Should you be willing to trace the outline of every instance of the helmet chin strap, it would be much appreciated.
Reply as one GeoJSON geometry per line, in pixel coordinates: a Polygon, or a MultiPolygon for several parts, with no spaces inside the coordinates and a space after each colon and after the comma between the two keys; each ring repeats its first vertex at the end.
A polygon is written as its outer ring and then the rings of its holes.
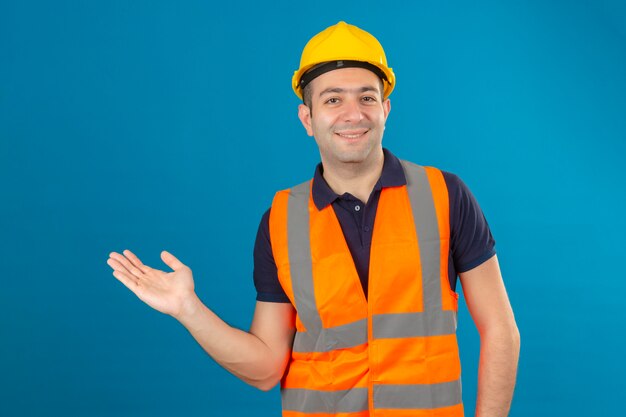
{"type": "Polygon", "coordinates": [[[327,72],[344,68],[363,68],[375,73],[383,82],[388,82],[387,77],[381,69],[367,62],[352,60],[339,60],[335,61],[327,62],[315,66],[302,75],[299,85],[299,88],[303,89],[314,79],[327,72]]]}

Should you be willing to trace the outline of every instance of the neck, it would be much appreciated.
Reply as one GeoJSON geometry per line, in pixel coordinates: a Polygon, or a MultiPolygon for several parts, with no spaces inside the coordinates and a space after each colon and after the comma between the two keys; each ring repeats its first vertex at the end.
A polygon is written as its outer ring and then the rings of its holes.
{"type": "Polygon", "coordinates": [[[375,155],[372,155],[371,161],[365,161],[361,163],[349,163],[327,164],[322,157],[322,162],[324,169],[323,176],[330,187],[336,194],[341,195],[347,192],[356,197],[366,204],[373,188],[381,175],[384,162],[384,155],[381,148],[375,155]]]}

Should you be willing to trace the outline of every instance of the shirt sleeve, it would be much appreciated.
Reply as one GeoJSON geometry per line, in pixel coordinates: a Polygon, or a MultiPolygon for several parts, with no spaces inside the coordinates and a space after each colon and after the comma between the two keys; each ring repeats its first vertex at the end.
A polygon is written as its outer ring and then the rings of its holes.
{"type": "Polygon", "coordinates": [[[269,230],[269,219],[270,209],[268,209],[262,217],[258,230],[255,243],[253,257],[254,255],[254,270],[253,274],[255,287],[257,292],[257,301],[286,303],[290,302],[278,280],[277,269],[273,256],[271,245],[269,230]]]}
{"type": "Polygon", "coordinates": [[[481,264],[495,255],[495,242],[486,219],[477,201],[467,186],[457,175],[444,171],[443,173],[448,189],[450,201],[450,247],[455,269],[457,274],[470,270],[481,264]]]}

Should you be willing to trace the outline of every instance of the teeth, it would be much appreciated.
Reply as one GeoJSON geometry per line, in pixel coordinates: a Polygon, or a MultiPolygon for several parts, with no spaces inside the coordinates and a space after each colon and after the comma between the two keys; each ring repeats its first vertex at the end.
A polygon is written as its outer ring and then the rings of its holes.
{"type": "Polygon", "coordinates": [[[337,134],[343,137],[353,139],[353,138],[357,138],[363,135],[363,133],[350,135],[348,134],[343,134],[339,133],[337,134]]]}

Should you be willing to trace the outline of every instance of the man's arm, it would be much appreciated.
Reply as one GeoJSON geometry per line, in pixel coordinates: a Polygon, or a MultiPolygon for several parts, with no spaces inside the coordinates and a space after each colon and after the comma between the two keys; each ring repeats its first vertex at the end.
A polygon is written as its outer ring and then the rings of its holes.
{"type": "Polygon", "coordinates": [[[274,387],[280,380],[286,367],[291,350],[292,342],[295,329],[293,307],[288,303],[257,302],[250,332],[246,332],[230,326],[223,321],[196,297],[192,307],[183,314],[176,317],[211,357],[227,370],[247,383],[265,391],[274,387]]]}
{"type": "Polygon", "coordinates": [[[515,384],[520,345],[520,336],[504,285],[496,255],[482,264],[466,272],[459,274],[468,308],[480,335],[480,357],[478,375],[478,388],[475,417],[504,417],[508,415],[515,384]]]}
{"type": "Polygon", "coordinates": [[[295,312],[290,303],[279,303],[257,302],[250,333],[229,326],[200,301],[195,293],[191,270],[172,255],[165,251],[161,254],[163,261],[175,271],[168,273],[145,266],[131,251],[124,251],[124,255],[112,252],[107,263],[114,269],[113,275],[138,296],[144,302],[160,312],[171,315],[183,324],[194,338],[213,359],[226,369],[244,381],[262,390],[268,390],[275,386],[282,376],[287,365],[295,330],[295,312]]]}

